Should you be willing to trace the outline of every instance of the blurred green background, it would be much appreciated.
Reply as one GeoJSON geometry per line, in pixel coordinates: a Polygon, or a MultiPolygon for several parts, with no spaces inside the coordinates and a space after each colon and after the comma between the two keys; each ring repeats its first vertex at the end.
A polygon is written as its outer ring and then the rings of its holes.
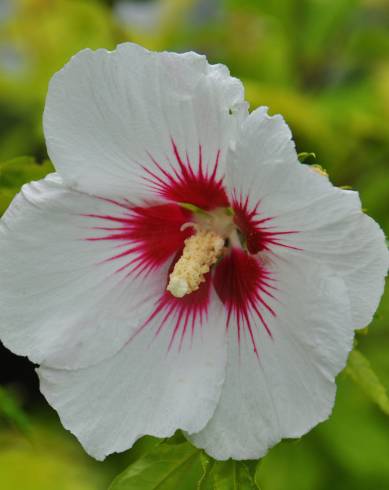
{"type": "MultiPolygon", "coordinates": [[[[50,171],[42,132],[41,119],[49,78],[77,51],[85,47],[113,49],[117,43],[130,40],[152,49],[183,51],[192,50],[206,54],[211,62],[225,63],[234,75],[243,80],[251,107],[267,105],[272,113],[282,113],[292,128],[299,151],[316,152],[318,163],[325,167],[335,185],[349,185],[360,192],[365,209],[389,233],[389,6],[386,0],[160,0],[152,1],[0,0],[0,214],[24,182],[40,178],[50,171]]],[[[136,455],[136,451],[110,457],[103,463],[97,463],[85,455],[75,439],[62,428],[55,414],[40,395],[33,366],[2,348],[0,380],[3,386],[0,392],[0,490],[105,490],[113,476],[126,467],[136,455]]],[[[260,478],[264,490],[324,490],[331,489],[389,490],[389,418],[346,373],[338,377],[339,390],[333,416],[300,441],[280,443],[261,463],[260,478]]],[[[367,335],[358,336],[358,347],[365,354],[384,386],[389,387],[389,297],[387,293],[367,335]]]]}

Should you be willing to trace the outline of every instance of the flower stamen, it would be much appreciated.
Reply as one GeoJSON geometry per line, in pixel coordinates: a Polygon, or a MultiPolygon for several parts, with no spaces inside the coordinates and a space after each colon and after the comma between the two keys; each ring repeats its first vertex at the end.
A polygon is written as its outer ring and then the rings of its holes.
{"type": "Polygon", "coordinates": [[[173,296],[180,298],[197,290],[205,280],[205,274],[209,272],[211,267],[218,259],[222,254],[224,247],[224,239],[215,232],[207,230],[199,230],[196,234],[186,239],[182,255],[176,263],[172,272],[169,277],[169,281],[167,289],[173,296]]]}

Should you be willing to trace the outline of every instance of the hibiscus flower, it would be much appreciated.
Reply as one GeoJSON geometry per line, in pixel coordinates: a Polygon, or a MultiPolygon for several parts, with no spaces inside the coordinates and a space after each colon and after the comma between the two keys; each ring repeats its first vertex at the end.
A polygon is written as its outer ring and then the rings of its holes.
{"type": "Polygon", "coordinates": [[[248,113],[241,83],[222,65],[209,65],[205,57],[192,53],[154,53],[127,42],[112,52],[83,50],[51,79],[44,114],[44,128],[48,151],[58,173],[24,186],[2,219],[0,227],[0,336],[6,347],[38,364],[41,391],[59,414],[64,426],[74,433],[90,455],[100,459],[113,452],[126,450],[145,433],[165,438],[181,428],[194,444],[218,459],[257,459],[282,438],[298,437],[329,416],[335,399],[335,377],[344,366],[352,346],[354,330],[368,325],[378,305],[388,265],[388,253],[381,228],[363,212],[357,192],[335,188],[326,176],[299,162],[289,128],[280,116],[269,116],[265,107],[248,113]]]}

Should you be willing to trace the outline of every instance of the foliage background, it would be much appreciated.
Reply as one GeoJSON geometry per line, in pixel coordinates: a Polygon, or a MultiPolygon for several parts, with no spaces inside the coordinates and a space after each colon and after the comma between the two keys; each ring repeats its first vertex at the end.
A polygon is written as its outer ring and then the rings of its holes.
{"type": "MultiPolygon", "coordinates": [[[[336,185],[349,185],[360,192],[364,206],[389,235],[389,6],[386,0],[200,0],[101,1],[62,0],[0,0],[0,213],[24,182],[39,178],[50,171],[43,138],[41,120],[48,80],[78,49],[104,47],[111,49],[119,42],[131,40],[153,49],[193,50],[207,54],[210,61],[226,63],[234,76],[243,79],[251,106],[268,105],[272,113],[282,113],[292,128],[299,151],[313,151],[336,185]]],[[[104,463],[97,463],[85,455],[74,438],[62,429],[56,415],[40,395],[33,365],[1,348],[0,393],[0,487],[5,490],[104,490],[116,474],[126,467],[148,441],[141,442],[134,451],[109,457],[104,463]]],[[[259,476],[263,490],[324,490],[328,489],[385,490],[389,489],[389,418],[369,397],[364,389],[343,372],[338,378],[339,389],[333,416],[299,441],[282,443],[270,451],[260,466],[259,476]]],[[[358,347],[367,357],[384,386],[389,387],[389,297],[387,293],[367,335],[358,336],[358,347]]]]}

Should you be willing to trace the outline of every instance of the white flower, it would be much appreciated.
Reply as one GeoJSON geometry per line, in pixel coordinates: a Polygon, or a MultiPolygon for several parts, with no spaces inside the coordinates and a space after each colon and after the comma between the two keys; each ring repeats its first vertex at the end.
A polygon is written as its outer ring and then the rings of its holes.
{"type": "Polygon", "coordinates": [[[63,424],[75,434],[89,453],[100,460],[112,452],[125,450],[144,434],[166,437],[181,428],[195,444],[220,460],[258,458],[283,437],[298,437],[329,416],[335,398],[335,377],[344,366],[352,344],[354,330],[369,324],[382,293],[389,260],[383,234],[375,222],[362,212],[358,193],[333,187],[328,179],[298,161],[290,130],[280,116],[269,117],[263,107],[248,114],[241,84],[221,65],[209,65],[204,57],[196,54],[153,53],[133,44],[123,44],[115,52],[83,50],[51,79],[44,116],[44,128],[49,154],[58,172],[39,182],[25,185],[2,219],[0,231],[0,337],[7,347],[41,365],[38,370],[42,392],[60,415],[63,424]]]}

